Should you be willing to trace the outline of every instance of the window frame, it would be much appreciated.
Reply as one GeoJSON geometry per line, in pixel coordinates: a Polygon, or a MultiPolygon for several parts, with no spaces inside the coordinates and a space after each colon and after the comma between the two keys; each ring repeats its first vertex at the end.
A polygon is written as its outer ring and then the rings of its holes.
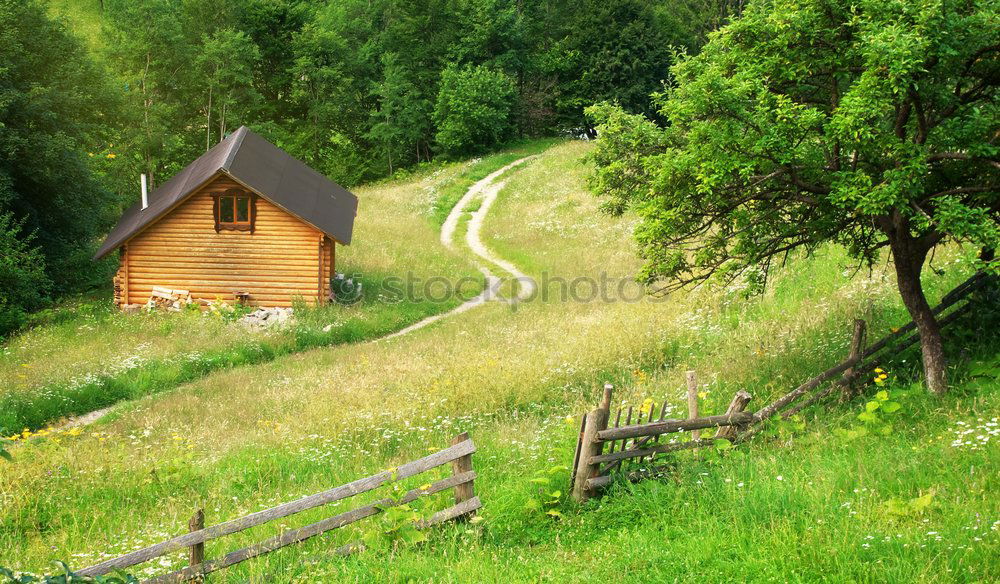
{"type": "Polygon", "coordinates": [[[216,232],[227,231],[247,231],[252,234],[255,230],[256,210],[256,194],[240,188],[230,188],[214,195],[213,208],[215,227],[216,232]],[[239,202],[242,198],[247,200],[248,217],[246,221],[238,221],[239,202]],[[232,205],[233,221],[221,221],[221,211],[224,205],[232,205]]]}

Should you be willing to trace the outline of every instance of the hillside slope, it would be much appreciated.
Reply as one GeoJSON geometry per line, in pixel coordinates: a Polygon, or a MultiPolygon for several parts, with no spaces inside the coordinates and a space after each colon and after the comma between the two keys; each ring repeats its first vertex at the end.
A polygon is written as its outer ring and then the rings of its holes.
{"type": "MultiPolygon", "coordinates": [[[[554,146],[513,173],[486,220],[484,240],[494,251],[539,280],[540,296],[526,303],[492,303],[396,340],[310,350],[259,365],[212,373],[188,385],[124,405],[84,435],[34,440],[15,449],[16,462],[0,476],[0,563],[41,570],[60,557],[78,567],[182,532],[193,509],[204,506],[210,524],[352,480],[445,446],[461,430],[476,440],[477,493],[485,502],[481,523],[441,527],[426,545],[337,557],[330,550],[365,534],[355,530],[329,534],[214,575],[212,581],[588,581],[628,577],[648,581],[989,581],[997,569],[1000,492],[995,418],[1000,410],[1000,390],[995,382],[971,381],[940,402],[916,392],[906,401],[895,434],[835,440],[833,430],[851,426],[862,402],[810,412],[803,426],[721,457],[678,457],[678,472],[668,480],[616,486],[608,496],[580,508],[564,500],[566,471],[555,468],[570,462],[578,414],[593,406],[600,383],[615,382],[620,400],[637,405],[646,397],[667,398],[672,411],[680,413],[683,371],[694,368],[704,382],[703,411],[720,411],[736,388],[748,388],[760,403],[844,356],[852,317],[868,318],[876,335],[906,320],[890,281],[878,273],[848,280],[843,252],[830,248],[812,258],[797,258],[778,278],[767,296],[747,302],[736,291],[702,290],[665,299],[620,300],[587,293],[587,277],[624,286],[637,267],[628,221],[602,216],[584,187],[586,143],[571,142],[554,146]],[[963,423],[992,438],[953,446],[963,423]],[[530,503],[541,497],[558,499],[559,518],[544,514],[530,503]],[[908,502],[932,493],[928,506],[908,502]]],[[[265,526],[207,545],[208,558],[274,534],[265,526]]],[[[938,260],[947,275],[927,282],[937,296],[968,274],[961,262],[938,260]]],[[[398,203],[416,213],[421,191],[413,184],[399,186],[398,203]]],[[[381,258],[388,272],[410,264],[388,249],[381,258]]],[[[329,508],[294,517],[287,525],[300,525],[330,514],[329,508]]],[[[893,384],[907,385],[907,364],[889,367],[893,384]]],[[[972,352],[965,360],[995,359],[994,354],[972,352]]],[[[137,569],[163,572],[167,565],[137,569]]]]}

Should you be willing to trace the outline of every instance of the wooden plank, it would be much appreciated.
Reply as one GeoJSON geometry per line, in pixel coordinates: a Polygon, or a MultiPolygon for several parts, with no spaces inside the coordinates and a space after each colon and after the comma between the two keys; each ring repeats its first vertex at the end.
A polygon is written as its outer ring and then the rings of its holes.
{"type": "MultiPolygon", "coordinates": [[[[573,462],[570,471],[570,479],[569,483],[572,487],[573,483],[574,485],[576,472],[580,458],[582,449],[582,442],[584,429],[586,425],[586,419],[587,415],[585,412],[581,417],[580,429],[577,438],[577,444],[574,453],[573,462]]],[[[620,414],[620,407],[619,409],[619,416],[620,414]]]]}
{"type": "MultiPolygon", "coordinates": [[[[786,419],[829,395],[842,386],[845,380],[841,379],[819,392],[815,393],[782,413],[782,417],[786,419]]],[[[971,309],[971,305],[967,304],[958,308],[939,320],[939,325],[943,328],[968,313],[971,309]]],[[[878,362],[873,360],[856,366],[855,371],[855,376],[870,374],[878,366],[878,362]]],[[[904,350],[919,341],[919,334],[915,334],[893,345],[894,352],[904,350]]]]}
{"type": "Polygon", "coordinates": [[[311,277],[292,274],[279,274],[255,273],[248,271],[233,273],[185,274],[173,270],[169,271],[135,273],[132,281],[137,284],[145,283],[151,286],[158,286],[164,283],[168,283],[177,287],[190,290],[192,286],[180,286],[180,282],[191,282],[197,285],[208,285],[220,283],[228,285],[234,282],[242,282],[248,285],[258,282],[262,285],[286,284],[295,284],[287,288],[311,289],[316,290],[316,276],[314,272],[311,277]]]}
{"type": "Polygon", "coordinates": [[[116,558],[110,559],[79,571],[80,575],[91,576],[102,575],[118,569],[122,569],[196,544],[247,529],[278,519],[372,490],[392,480],[400,480],[448,463],[457,458],[475,452],[475,446],[470,439],[425,457],[402,465],[393,471],[389,470],[322,492],[198,531],[179,536],[116,558]]]}
{"type": "Polygon", "coordinates": [[[599,464],[619,461],[634,458],[640,458],[657,454],[665,453],[679,450],[692,449],[703,447],[710,447],[714,445],[714,439],[706,438],[695,441],[688,441],[673,443],[660,444],[644,448],[635,448],[622,451],[594,456],[590,458],[591,464],[599,464]]]}
{"type": "MultiPolygon", "coordinates": [[[[731,415],[739,412],[743,412],[752,398],[751,394],[745,391],[741,390],[735,393],[727,409],[726,415],[731,415]]],[[[714,437],[717,439],[731,439],[736,435],[736,430],[734,426],[721,426],[714,437]]]]}
{"type": "Polygon", "coordinates": [[[266,279],[256,280],[238,279],[226,280],[222,279],[216,280],[204,280],[182,279],[174,277],[166,278],[159,278],[145,275],[141,277],[135,276],[132,281],[140,290],[142,284],[153,285],[166,282],[193,291],[201,289],[227,289],[231,288],[268,290],[268,289],[279,290],[308,291],[311,295],[315,295],[315,277],[304,283],[295,277],[284,281],[266,279]]]}
{"type": "MultiPolygon", "coordinates": [[[[852,339],[849,352],[848,361],[855,363],[859,363],[864,350],[866,327],[865,321],[861,319],[854,319],[853,326],[852,339]]],[[[853,385],[851,381],[855,376],[855,370],[852,366],[843,373],[844,382],[841,397],[842,402],[850,399],[853,394],[852,389],[853,385]]]]}
{"type": "MultiPolygon", "coordinates": [[[[936,307],[932,309],[932,313],[936,315],[965,298],[970,294],[984,285],[987,280],[981,271],[968,279],[948,293],[936,307]]],[[[916,328],[915,324],[912,320],[898,328],[891,334],[884,337],[867,348],[862,355],[862,359],[866,359],[872,356],[893,342],[916,328]]]]}
{"type": "MultiPolygon", "coordinates": [[[[205,547],[204,542],[191,545],[189,553],[189,566],[196,566],[200,564],[204,561],[205,551],[205,547]]],[[[205,515],[203,509],[198,509],[188,522],[189,532],[201,531],[205,526],[205,515]]]]}
{"type": "Polygon", "coordinates": [[[144,582],[159,584],[182,582],[198,576],[207,574],[308,539],[326,532],[346,526],[363,519],[377,514],[395,505],[408,503],[422,496],[433,494],[456,486],[465,481],[475,480],[475,472],[454,476],[435,482],[427,489],[414,489],[409,491],[397,502],[390,498],[386,498],[297,529],[293,529],[259,543],[231,552],[222,557],[147,580],[144,582]]]}
{"type": "MultiPolygon", "coordinates": [[[[633,406],[630,405],[627,411],[626,421],[625,422],[625,426],[632,426],[633,406]]],[[[619,450],[625,450],[627,447],[627,441],[623,439],[620,445],[619,450]]]]}
{"type": "MultiPolygon", "coordinates": [[[[199,257],[186,256],[181,258],[157,258],[152,260],[144,259],[133,259],[132,263],[139,268],[168,269],[173,268],[220,271],[235,271],[251,269],[259,266],[262,262],[261,258],[255,258],[235,257],[231,258],[199,257]]],[[[287,259],[268,261],[267,270],[276,273],[297,273],[306,274],[313,266],[311,261],[287,259]]]]}
{"type": "Polygon", "coordinates": [[[688,431],[698,428],[705,428],[726,425],[737,425],[749,423],[754,420],[754,414],[742,412],[731,415],[721,415],[685,420],[667,420],[650,424],[630,426],[625,426],[620,428],[608,429],[598,432],[597,436],[600,441],[608,441],[620,439],[627,439],[652,435],[688,431]]]}
{"type": "Polygon", "coordinates": [[[599,407],[610,411],[610,406],[612,398],[613,392],[613,384],[605,384],[603,388],[602,400],[599,407]]]}
{"type": "MultiPolygon", "coordinates": [[[[657,433],[656,435],[643,437],[637,441],[633,442],[632,449],[637,449],[645,446],[650,443],[657,443],[662,435],[657,433]]],[[[619,469],[621,465],[621,461],[615,461],[599,470],[599,475],[605,475],[614,472],[619,469]]],[[[659,421],[663,421],[665,418],[667,403],[665,399],[660,409],[659,421]]],[[[612,446],[618,442],[611,441],[612,446]]],[[[650,463],[652,462],[654,454],[650,458],[650,463]]],[[[608,452],[614,452],[612,450],[608,452]]]]}
{"type": "MultiPolygon", "coordinates": [[[[621,418],[622,414],[622,408],[620,405],[617,409],[617,412],[614,423],[613,427],[620,427],[621,418]]],[[[612,442],[609,446],[609,451],[614,451],[617,446],[617,442],[612,442]]]]}
{"type": "Polygon", "coordinates": [[[849,368],[857,364],[849,360],[832,368],[805,382],[793,390],[760,410],[754,414],[755,422],[766,420],[785,407],[803,395],[811,391],[827,380],[842,373],[849,368]]]}
{"type": "Polygon", "coordinates": [[[609,416],[609,410],[598,408],[588,413],[583,435],[579,466],[575,474],[575,481],[573,485],[572,494],[575,500],[582,502],[586,501],[589,496],[589,492],[586,487],[587,482],[599,468],[589,462],[591,457],[600,455],[604,444],[596,439],[598,432],[606,427],[609,416]]]}
{"type": "Polygon", "coordinates": [[[447,509],[437,512],[429,519],[416,522],[417,528],[427,528],[454,519],[471,514],[483,506],[478,496],[472,498],[457,504],[447,509]]]}
{"type": "MultiPolygon", "coordinates": [[[[694,419],[698,418],[698,388],[696,374],[694,370],[688,370],[686,374],[688,413],[688,419],[694,419]]],[[[691,431],[692,440],[700,440],[701,433],[699,428],[691,431]]]]}
{"type": "MultiPolygon", "coordinates": [[[[455,459],[451,462],[453,475],[457,476],[466,474],[473,471],[472,455],[468,454],[455,459]]],[[[459,504],[475,497],[474,487],[474,483],[470,480],[457,485],[454,490],[455,499],[455,503],[459,504]]],[[[464,432],[454,437],[452,444],[454,445],[466,441],[470,439],[468,433],[464,432]]]]}

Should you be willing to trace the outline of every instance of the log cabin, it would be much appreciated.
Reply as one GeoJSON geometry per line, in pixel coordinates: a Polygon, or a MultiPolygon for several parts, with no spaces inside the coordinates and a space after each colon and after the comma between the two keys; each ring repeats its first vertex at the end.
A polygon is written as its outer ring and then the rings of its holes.
{"type": "Polygon", "coordinates": [[[255,306],[288,307],[297,299],[320,305],[331,297],[330,280],[335,271],[336,244],[350,245],[358,199],[351,193],[246,128],[242,126],[147,196],[144,183],[141,200],[125,212],[94,257],[99,259],[120,248],[120,267],[115,277],[115,303],[119,308],[148,302],[154,287],[187,290],[193,301],[241,301],[255,306]]]}

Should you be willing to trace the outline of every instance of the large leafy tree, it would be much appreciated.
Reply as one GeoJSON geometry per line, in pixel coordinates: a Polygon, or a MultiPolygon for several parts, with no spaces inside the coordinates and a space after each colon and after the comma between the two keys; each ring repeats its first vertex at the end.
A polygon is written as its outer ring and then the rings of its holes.
{"type": "Polygon", "coordinates": [[[94,270],[89,259],[99,237],[113,220],[114,196],[95,178],[88,153],[107,145],[105,123],[118,104],[99,69],[87,56],[80,42],[61,23],[48,18],[45,7],[36,1],[0,0],[0,218],[0,253],[9,282],[1,282],[0,303],[28,309],[38,306],[38,294],[47,291],[39,282],[51,280],[58,291],[75,291],[106,280],[107,270],[94,270]],[[30,233],[35,235],[32,246],[23,245],[30,233]],[[31,293],[16,289],[36,287],[31,293]],[[35,245],[41,250],[41,257],[32,250],[35,245]],[[39,266],[47,271],[40,277],[39,266]]]}
{"type": "Polygon", "coordinates": [[[701,54],[683,60],[672,69],[677,84],[657,98],[661,114],[670,122],[665,128],[607,105],[591,110],[604,124],[593,185],[609,197],[606,207],[615,212],[634,207],[643,218],[636,234],[647,262],[642,278],[671,287],[717,278],[763,277],[772,260],[796,248],[812,249],[830,240],[844,245],[857,259],[876,262],[880,248],[890,249],[901,298],[919,329],[927,385],[936,394],[946,390],[946,373],[940,329],[921,287],[921,271],[931,249],[950,239],[993,250],[1000,239],[1000,103],[1000,4],[995,0],[761,0],[747,7],[742,17],[712,35],[701,54]]]}

